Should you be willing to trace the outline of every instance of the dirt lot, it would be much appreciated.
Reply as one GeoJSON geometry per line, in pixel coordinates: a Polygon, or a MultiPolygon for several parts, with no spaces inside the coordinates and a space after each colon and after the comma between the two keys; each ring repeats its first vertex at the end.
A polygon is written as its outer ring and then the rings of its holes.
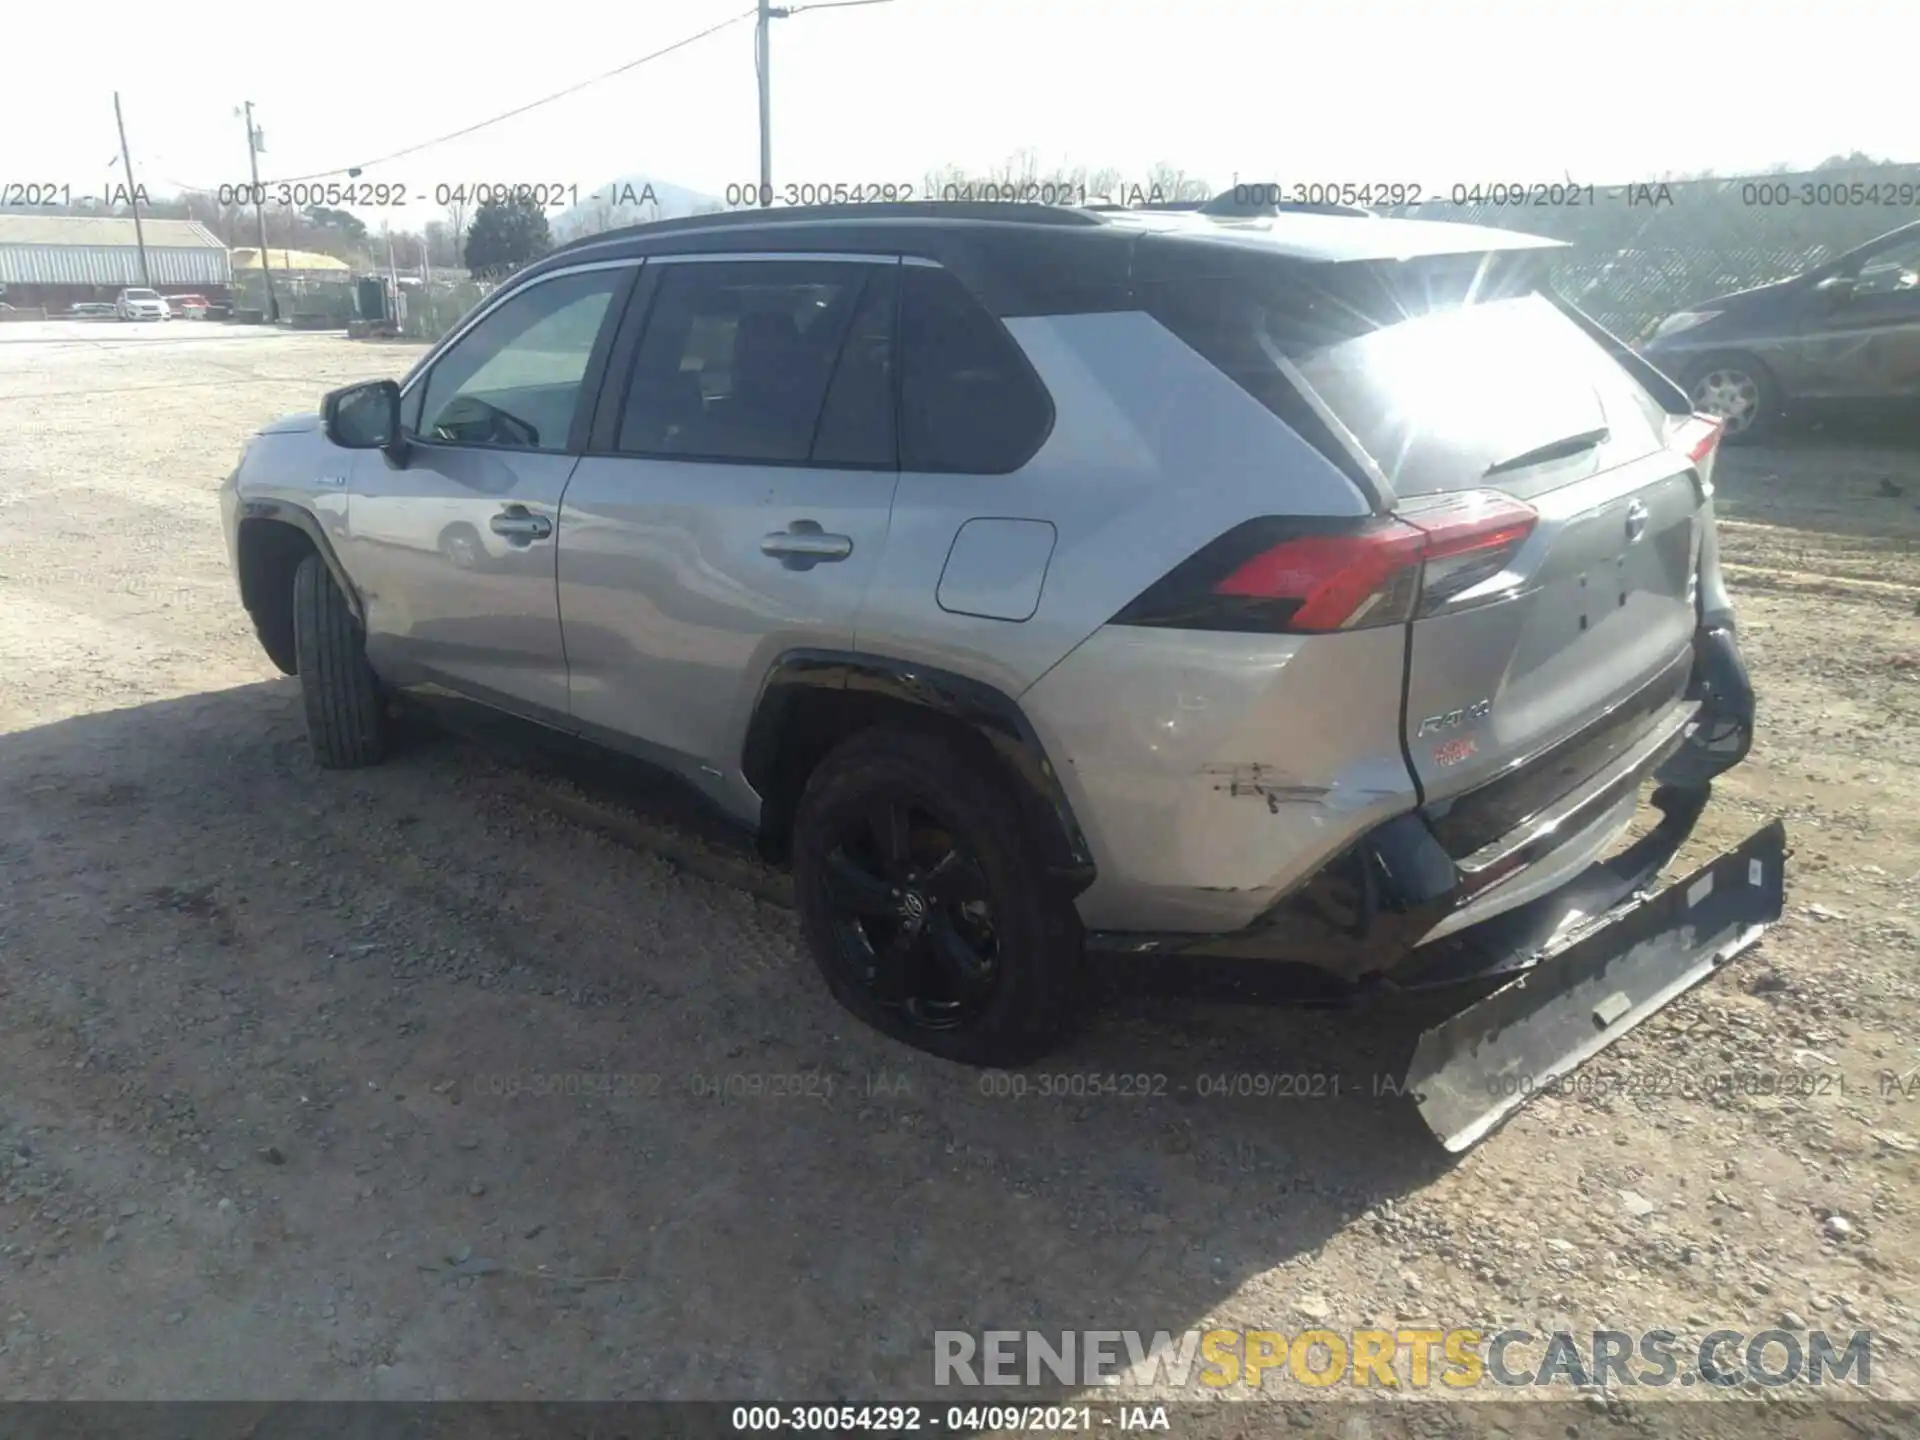
{"type": "MultiPolygon", "coordinates": [[[[867,1400],[929,1393],[935,1329],[1442,1326],[1874,1331],[1873,1391],[1916,1395],[1916,1171],[1920,1169],[1920,445],[1811,438],[1722,460],[1724,542],[1763,708],[1755,756],[1718,786],[1707,839],[1731,843],[1777,812],[1790,826],[1789,916],[1761,947],[1586,1068],[1597,1094],[1541,1100],[1464,1160],[1449,1163],[1402,1101],[1370,1089],[1404,1060],[1405,1016],[1279,1010],[1121,989],[1053,1071],[1167,1074],[1164,1098],[1063,1100],[986,1095],[978,1075],[897,1048],[842,1018],[801,954],[777,879],[688,843],[662,857],[620,839],[658,829],[474,739],[433,738],[377,773],[323,774],[307,758],[295,684],[270,669],[233,597],[213,495],[250,430],[341,382],[404,369],[412,349],[185,324],[121,329],[18,325],[0,330],[0,1387],[3,1397],[691,1397],[867,1400]],[[1200,1075],[1338,1073],[1341,1100],[1201,1099],[1200,1075]],[[1728,1070],[1785,1078],[1783,1094],[1626,1094],[1627,1078],[1728,1070]],[[725,1076],[812,1076],[797,1096],[707,1098],[725,1076]]],[[[1825,1432],[1803,1414],[1776,1433],[1871,1433],[1863,1420],[1825,1432]]]]}

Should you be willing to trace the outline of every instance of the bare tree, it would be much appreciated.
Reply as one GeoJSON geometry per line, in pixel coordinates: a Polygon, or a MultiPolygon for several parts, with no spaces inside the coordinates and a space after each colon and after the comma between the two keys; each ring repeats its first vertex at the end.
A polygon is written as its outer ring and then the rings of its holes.
{"type": "Polygon", "coordinates": [[[594,195],[587,204],[575,211],[570,222],[570,228],[574,236],[581,236],[603,234],[621,225],[623,221],[611,197],[603,191],[594,195]]]}
{"type": "Polygon", "coordinates": [[[453,266],[465,267],[465,250],[468,227],[468,204],[464,198],[451,200],[443,209],[453,238],[454,255],[453,266]]]}
{"type": "Polygon", "coordinates": [[[1111,167],[1103,167],[1090,173],[1085,181],[1088,198],[1096,202],[1112,202],[1121,190],[1123,179],[1120,171],[1111,167]]]}
{"type": "Polygon", "coordinates": [[[437,219],[426,223],[423,229],[423,237],[429,262],[435,267],[441,269],[454,268],[459,265],[458,247],[450,227],[446,221],[437,219]]]}
{"type": "Polygon", "coordinates": [[[1148,200],[1152,203],[1210,199],[1215,192],[1204,178],[1187,172],[1184,168],[1162,161],[1151,167],[1144,185],[1148,200]]]}
{"type": "Polygon", "coordinates": [[[1088,203],[1140,204],[1210,199],[1215,192],[1205,179],[1167,162],[1158,163],[1141,179],[1127,179],[1121,170],[1108,166],[1094,168],[1083,165],[1043,166],[1034,151],[1022,149],[984,174],[970,174],[962,167],[951,164],[926,173],[924,197],[934,199],[1001,194],[1014,198],[1031,195],[1041,199],[1069,203],[1083,198],[1088,203]]]}

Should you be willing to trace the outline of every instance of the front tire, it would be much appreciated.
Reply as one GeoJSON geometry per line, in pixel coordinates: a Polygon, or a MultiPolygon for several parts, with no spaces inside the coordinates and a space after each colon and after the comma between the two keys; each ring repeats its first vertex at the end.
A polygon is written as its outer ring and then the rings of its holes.
{"type": "Polygon", "coordinates": [[[292,582],[295,650],[310,743],[318,764],[329,769],[359,768],[379,763],[386,755],[387,730],[383,696],[364,654],[364,636],[331,574],[319,555],[309,555],[300,562],[292,582]]]}
{"type": "Polygon", "coordinates": [[[1082,936],[1071,899],[1042,880],[1043,864],[1015,797],[997,768],[938,735],[882,727],[852,736],[827,756],[811,776],[795,816],[793,843],[795,889],[808,946],[831,992],[851,1013],[892,1038],[947,1059],[979,1066],[1023,1066],[1055,1048],[1072,1022],[1080,995],[1082,936]]]}

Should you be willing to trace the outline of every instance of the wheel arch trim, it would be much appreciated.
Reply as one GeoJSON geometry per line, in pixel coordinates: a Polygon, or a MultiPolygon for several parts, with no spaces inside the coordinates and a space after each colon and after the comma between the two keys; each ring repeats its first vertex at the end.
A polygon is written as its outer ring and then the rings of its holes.
{"type": "Polygon", "coordinates": [[[365,626],[365,612],[361,599],[317,517],[303,507],[276,499],[245,499],[239,506],[237,520],[242,527],[249,521],[261,520],[281,523],[301,531],[311,542],[345,598],[355,622],[365,626]]]}
{"type": "Polygon", "coordinates": [[[741,765],[743,777],[758,793],[766,794],[787,722],[807,692],[863,693],[891,700],[960,722],[982,737],[1006,765],[1040,831],[1048,875],[1076,895],[1091,885],[1097,873],[1088,842],[1040,737],[1015,699],[993,685],[952,671],[885,656],[827,649],[795,649],[777,657],[763,679],[743,743],[741,765]]]}

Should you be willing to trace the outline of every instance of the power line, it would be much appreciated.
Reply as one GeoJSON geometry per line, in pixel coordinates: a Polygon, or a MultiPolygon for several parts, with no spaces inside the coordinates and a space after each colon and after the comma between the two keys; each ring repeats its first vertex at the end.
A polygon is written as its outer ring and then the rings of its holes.
{"type": "Polygon", "coordinates": [[[775,12],[782,17],[802,13],[808,11],[832,8],[846,8],[852,6],[885,3],[891,3],[891,0],[818,0],[818,3],[809,3],[786,7],[775,12]]]}
{"type": "Polygon", "coordinates": [[[279,177],[263,183],[270,185],[297,183],[359,172],[468,135],[528,112],[635,69],[757,15],[757,7],[733,16],[694,34],[607,71],[515,108],[433,139],[421,142],[358,164],[290,177],[279,177]]]}

